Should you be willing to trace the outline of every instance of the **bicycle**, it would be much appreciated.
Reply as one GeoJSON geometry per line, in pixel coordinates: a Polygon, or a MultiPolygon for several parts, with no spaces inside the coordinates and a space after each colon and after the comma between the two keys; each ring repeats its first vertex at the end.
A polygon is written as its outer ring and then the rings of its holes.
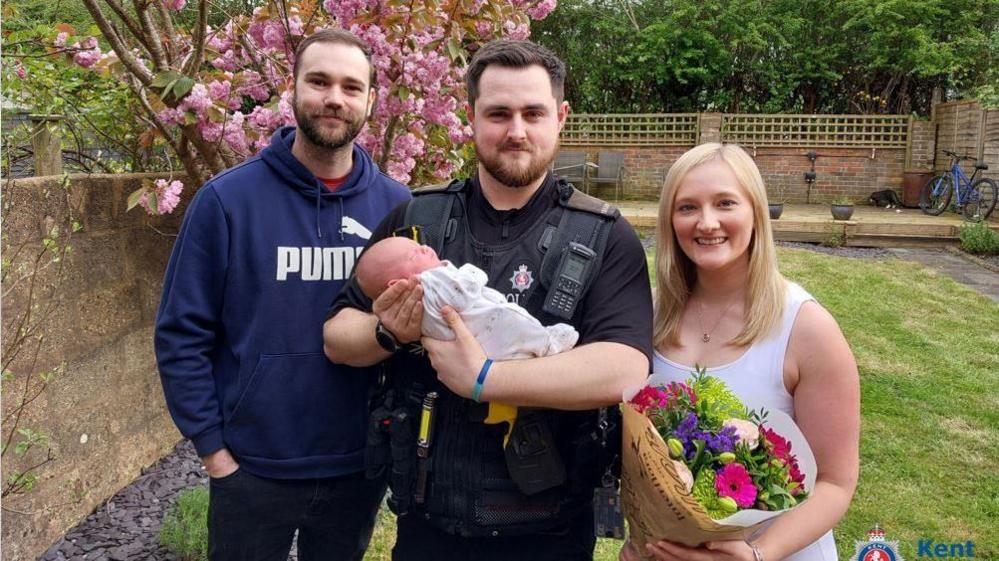
{"type": "Polygon", "coordinates": [[[956,192],[957,198],[955,204],[967,221],[987,220],[997,205],[997,183],[988,177],[975,180],[980,171],[987,170],[988,166],[969,156],[961,156],[945,149],[944,153],[951,157],[950,170],[929,180],[920,193],[919,205],[924,213],[935,216],[939,215],[949,207],[952,195],[956,192]],[[965,175],[959,164],[965,160],[975,161],[975,171],[970,179],[965,175]]]}

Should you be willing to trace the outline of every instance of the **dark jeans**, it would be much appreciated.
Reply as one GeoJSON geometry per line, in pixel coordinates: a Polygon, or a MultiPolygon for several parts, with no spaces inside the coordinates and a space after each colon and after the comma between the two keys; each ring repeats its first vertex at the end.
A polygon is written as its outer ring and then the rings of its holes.
{"type": "Polygon", "coordinates": [[[209,538],[209,558],[213,561],[287,561],[294,534],[298,530],[298,558],[302,561],[330,560],[335,561],[361,560],[370,540],[375,518],[385,490],[385,482],[366,480],[363,472],[339,477],[301,480],[282,480],[258,477],[239,469],[232,474],[218,479],[210,479],[210,500],[208,520],[209,538]]]}
{"type": "Polygon", "coordinates": [[[587,510],[563,528],[530,535],[468,538],[449,534],[435,527],[416,515],[410,514],[398,518],[397,540],[392,552],[393,561],[548,561],[592,561],[595,542],[592,511],[587,510]]]}

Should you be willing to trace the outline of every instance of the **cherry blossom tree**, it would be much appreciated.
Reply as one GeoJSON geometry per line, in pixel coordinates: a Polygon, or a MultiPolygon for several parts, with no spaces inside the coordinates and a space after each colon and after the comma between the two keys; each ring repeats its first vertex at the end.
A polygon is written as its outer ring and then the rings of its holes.
{"type": "MultiPolygon", "coordinates": [[[[266,147],[275,128],[293,123],[292,94],[287,85],[296,46],[302,38],[322,28],[339,27],[351,30],[372,46],[378,101],[372,117],[358,139],[387,173],[402,182],[416,185],[446,179],[464,162],[471,133],[463,114],[465,94],[461,79],[470,54],[484,42],[500,37],[527,38],[531,20],[542,19],[554,9],[556,0],[349,0],[270,0],[247,15],[233,16],[216,29],[209,25],[209,0],[200,0],[189,6],[186,0],[133,0],[128,7],[120,0],[82,0],[111,50],[103,51],[96,37],[75,36],[64,30],[54,40],[54,46],[79,65],[126,83],[144,110],[134,117],[149,127],[141,142],[164,142],[182,163],[190,183],[198,184],[266,147]],[[180,24],[182,10],[196,10],[193,26],[180,24]]],[[[131,206],[141,205],[151,213],[172,212],[181,188],[176,181],[151,182],[128,198],[131,206]]]]}

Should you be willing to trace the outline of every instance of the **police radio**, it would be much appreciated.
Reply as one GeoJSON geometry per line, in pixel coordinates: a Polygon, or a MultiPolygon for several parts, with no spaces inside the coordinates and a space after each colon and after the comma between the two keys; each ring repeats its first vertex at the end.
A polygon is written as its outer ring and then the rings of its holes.
{"type": "Polygon", "coordinates": [[[587,246],[574,242],[570,242],[557,267],[554,278],[543,305],[543,311],[566,319],[571,318],[583,292],[585,283],[596,258],[596,253],[587,246]]]}

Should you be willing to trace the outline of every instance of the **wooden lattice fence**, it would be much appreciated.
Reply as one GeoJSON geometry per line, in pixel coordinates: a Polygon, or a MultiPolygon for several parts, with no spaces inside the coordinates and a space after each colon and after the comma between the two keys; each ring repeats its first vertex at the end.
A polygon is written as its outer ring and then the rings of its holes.
{"type": "Polygon", "coordinates": [[[911,117],[903,115],[796,115],[774,114],[725,114],[722,118],[721,138],[723,142],[735,143],[748,147],[792,147],[823,148],[828,147],[851,148],[907,148],[911,117]]]}
{"type": "Polygon", "coordinates": [[[692,146],[697,144],[699,129],[699,114],[570,114],[561,135],[561,143],[566,146],[577,145],[666,146],[692,146]]]}

